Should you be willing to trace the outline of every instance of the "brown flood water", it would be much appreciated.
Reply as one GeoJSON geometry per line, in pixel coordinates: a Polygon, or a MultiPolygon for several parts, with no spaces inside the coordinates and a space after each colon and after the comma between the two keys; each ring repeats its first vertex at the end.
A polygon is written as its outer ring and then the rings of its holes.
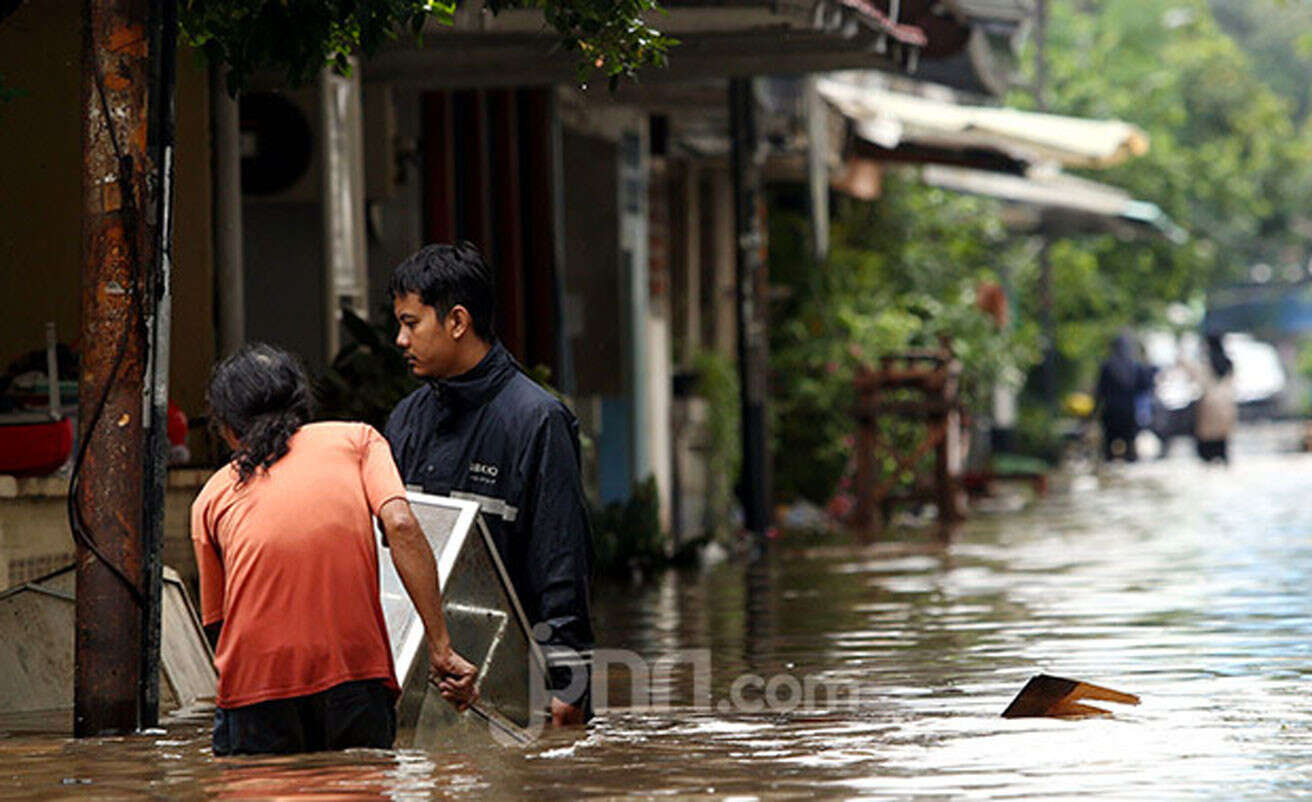
{"type": "Polygon", "coordinates": [[[34,730],[68,727],[50,716],[0,722],[0,799],[439,799],[459,797],[566,799],[586,795],[728,798],[857,797],[876,799],[1287,799],[1312,794],[1312,457],[1276,453],[1277,439],[1266,430],[1246,432],[1231,470],[1201,468],[1183,452],[1167,460],[1106,471],[1096,487],[1090,477],[1022,512],[976,517],[946,549],[913,532],[899,544],[854,545],[843,537],[783,537],[752,567],[726,562],[700,570],[668,573],[641,585],[603,584],[595,593],[595,617],[603,645],[631,650],[653,661],[695,648],[710,650],[710,708],[694,709],[694,673],[683,666],[654,687],[670,691],[674,707],[629,707],[628,668],[610,669],[611,702],[585,734],[548,734],[526,748],[505,748],[486,742],[450,744],[439,751],[364,751],[262,759],[216,759],[209,754],[207,716],[174,717],[156,734],[80,741],[34,730]],[[1041,671],[1097,682],[1142,696],[1140,707],[1114,706],[1114,718],[1077,720],[1002,720],[998,715],[1030,675],[1041,671]],[[735,694],[735,681],[748,673],[773,683],[773,704],[764,704],[759,684],[735,694]],[[816,691],[814,704],[799,704],[792,691],[817,685],[849,693],[837,699],[816,691]]]}

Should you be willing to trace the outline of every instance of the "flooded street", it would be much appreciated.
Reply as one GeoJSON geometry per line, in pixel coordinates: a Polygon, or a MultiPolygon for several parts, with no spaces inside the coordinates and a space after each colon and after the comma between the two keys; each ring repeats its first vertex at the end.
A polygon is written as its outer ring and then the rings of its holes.
{"type": "Polygon", "coordinates": [[[855,546],[845,538],[783,537],[750,569],[730,560],[707,568],[664,575],[642,585],[604,584],[595,591],[595,618],[602,645],[632,650],[651,662],[689,650],[710,649],[709,709],[692,709],[696,676],[684,665],[655,690],[671,692],[673,708],[629,708],[629,669],[612,666],[610,703],[584,737],[550,735],[523,749],[457,743],[439,752],[359,752],[272,759],[214,759],[209,752],[207,717],[174,719],[160,734],[87,741],[19,732],[51,723],[7,721],[0,742],[0,797],[13,799],[322,798],[428,799],[459,796],[569,798],[585,794],[778,798],[809,795],[882,799],[1120,798],[1125,799],[1285,799],[1312,795],[1312,703],[1307,695],[1312,650],[1312,457],[1279,452],[1283,433],[1268,429],[1242,432],[1230,470],[1200,467],[1181,440],[1173,458],[1106,471],[1100,482],[1079,481],[1022,512],[974,517],[949,547],[936,547],[927,533],[902,534],[902,542],[855,546]],[[1109,706],[1115,717],[1074,721],[998,717],[1029,676],[1042,672],[1081,679],[1140,695],[1140,707],[1109,706]],[[837,687],[850,695],[801,705],[794,690],[837,687]],[[763,682],[745,695],[740,677],[751,674],[763,682]]]}

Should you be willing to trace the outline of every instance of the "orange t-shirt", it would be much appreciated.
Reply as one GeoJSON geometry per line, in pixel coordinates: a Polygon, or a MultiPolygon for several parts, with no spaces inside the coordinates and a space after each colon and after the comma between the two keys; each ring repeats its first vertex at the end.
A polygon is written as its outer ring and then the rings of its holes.
{"type": "Polygon", "coordinates": [[[229,464],[211,477],[191,507],[191,531],[200,578],[202,617],[206,625],[223,622],[215,660],[219,672],[217,705],[227,708],[315,693],[351,680],[382,679],[399,692],[379,597],[379,570],[372,519],[385,502],[406,494],[386,440],[371,426],[359,423],[325,422],[303,425],[289,440],[289,452],[265,471],[259,469],[244,485],[238,486],[236,469],[229,464]]]}

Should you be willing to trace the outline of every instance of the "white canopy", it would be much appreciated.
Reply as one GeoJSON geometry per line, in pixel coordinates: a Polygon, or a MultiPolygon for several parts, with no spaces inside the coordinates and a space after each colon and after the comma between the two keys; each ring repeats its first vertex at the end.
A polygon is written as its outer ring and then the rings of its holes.
{"type": "Polygon", "coordinates": [[[921,177],[929,185],[953,191],[990,197],[1040,210],[1049,210],[1067,218],[1092,221],[1099,218],[1151,229],[1177,243],[1182,242],[1187,238],[1186,232],[1177,225],[1155,204],[1137,200],[1120,188],[1057,172],[1049,174],[1039,171],[1029,176],[1018,176],[993,172],[935,165],[925,165],[921,177]]]}
{"type": "Polygon", "coordinates": [[[821,94],[845,116],[852,120],[860,137],[882,147],[893,149],[903,142],[949,148],[979,148],[996,150],[1026,162],[1054,162],[1069,167],[1108,167],[1148,151],[1148,137],[1139,127],[1117,120],[1095,120],[993,107],[967,106],[860,85],[834,78],[823,78],[816,83],[821,94]]]}

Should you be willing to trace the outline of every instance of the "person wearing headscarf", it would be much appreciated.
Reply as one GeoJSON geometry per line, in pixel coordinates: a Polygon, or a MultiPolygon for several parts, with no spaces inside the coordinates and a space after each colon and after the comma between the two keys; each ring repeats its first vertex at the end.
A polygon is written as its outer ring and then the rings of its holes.
{"type": "Polygon", "coordinates": [[[1103,446],[1104,458],[1109,461],[1119,458],[1128,461],[1137,461],[1135,440],[1140,428],[1136,399],[1152,388],[1151,372],[1134,358],[1135,345],[1131,336],[1123,333],[1117,336],[1111,346],[1111,353],[1101,366],[1095,396],[1103,429],[1103,446]]]}

